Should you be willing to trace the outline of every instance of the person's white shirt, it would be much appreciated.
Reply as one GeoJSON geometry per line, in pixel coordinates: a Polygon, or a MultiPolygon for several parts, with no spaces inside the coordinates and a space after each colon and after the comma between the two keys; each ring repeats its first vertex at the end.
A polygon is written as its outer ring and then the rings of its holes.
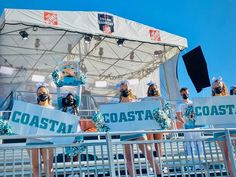
{"type": "Polygon", "coordinates": [[[182,104],[181,102],[177,107],[176,112],[181,112],[182,113],[182,117],[184,121],[184,123],[186,123],[184,118],[183,117],[184,114],[188,106],[192,105],[194,103],[192,101],[188,99],[187,102],[183,101],[182,100],[182,104]]]}

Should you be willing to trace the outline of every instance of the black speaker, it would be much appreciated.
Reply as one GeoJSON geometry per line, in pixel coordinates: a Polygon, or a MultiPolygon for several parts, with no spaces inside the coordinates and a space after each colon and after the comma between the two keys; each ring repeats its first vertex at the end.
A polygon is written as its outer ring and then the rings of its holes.
{"type": "Polygon", "coordinates": [[[207,64],[201,48],[199,45],[198,47],[197,47],[184,55],[183,54],[183,59],[188,73],[198,93],[204,88],[211,86],[208,71],[207,64]]]}

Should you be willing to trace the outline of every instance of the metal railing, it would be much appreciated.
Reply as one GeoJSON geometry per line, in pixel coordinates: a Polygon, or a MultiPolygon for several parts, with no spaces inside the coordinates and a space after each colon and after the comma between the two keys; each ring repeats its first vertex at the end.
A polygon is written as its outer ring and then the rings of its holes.
{"type": "MultiPolygon", "coordinates": [[[[232,137],[232,131],[236,129],[203,129],[201,130],[178,130],[156,131],[117,132],[97,133],[80,133],[63,135],[63,138],[79,136],[88,137],[94,137],[95,140],[88,140],[78,143],[53,145],[49,144],[26,145],[25,143],[18,143],[0,144],[0,176],[33,176],[32,169],[33,165],[31,160],[32,154],[35,150],[40,148],[46,150],[48,162],[51,149],[53,153],[53,175],[58,177],[63,176],[102,176],[120,176],[118,177],[129,176],[132,172],[140,176],[158,176],[158,166],[162,176],[174,177],[185,176],[203,176],[229,176],[227,164],[227,160],[230,160],[234,176],[236,176],[236,151],[235,145],[236,137],[232,137]],[[201,132],[202,136],[197,139],[187,139],[181,136],[177,138],[158,140],[138,140],[122,141],[112,138],[118,135],[149,134],[154,133],[175,134],[194,133],[201,132]],[[77,159],[73,159],[72,155],[68,155],[65,150],[69,147],[76,147],[82,149],[78,153],[77,159]],[[226,159],[219,146],[219,142],[224,142],[227,147],[229,159],[226,159]],[[132,171],[128,169],[129,162],[125,148],[133,149],[130,155],[132,171]],[[213,134],[219,132],[225,132],[223,137],[214,138],[213,134]],[[162,157],[160,150],[155,151],[155,144],[161,144],[161,148],[163,152],[162,157]],[[188,145],[190,148],[190,153],[185,152],[188,145]],[[159,166],[150,165],[155,163],[159,166]],[[147,157],[150,155],[151,159],[147,157]]],[[[0,136],[0,140],[11,139],[62,137],[61,135],[45,135],[35,136],[0,136]]],[[[49,168],[50,164],[42,165],[43,159],[38,159],[38,168],[39,176],[50,176],[49,168]]],[[[37,151],[37,157],[41,156],[40,151],[37,151]]]]}

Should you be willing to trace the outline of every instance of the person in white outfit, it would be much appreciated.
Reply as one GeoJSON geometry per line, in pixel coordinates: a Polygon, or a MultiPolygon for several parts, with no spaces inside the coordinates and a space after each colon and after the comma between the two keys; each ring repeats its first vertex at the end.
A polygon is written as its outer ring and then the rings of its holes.
{"type": "MultiPolygon", "coordinates": [[[[191,106],[192,106],[192,102],[189,98],[189,92],[188,88],[181,88],[180,91],[180,93],[182,97],[182,103],[178,105],[176,113],[178,120],[179,121],[183,123],[183,127],[186,129],[198,129],[200,128],[196,128],[194,121],[194,114],[186,116],[186,112],[190,105],[191,106]]],[[[201,132],[184,132],[184,139],[187,140],[192,140],[194,141],[185,142],[184,144],[185,152],[187,156],[191,156],[195,155],[202,156],[203,154],[203,146],[201,141],[197,141],[195,140],[201,139],[201,132]]]]}

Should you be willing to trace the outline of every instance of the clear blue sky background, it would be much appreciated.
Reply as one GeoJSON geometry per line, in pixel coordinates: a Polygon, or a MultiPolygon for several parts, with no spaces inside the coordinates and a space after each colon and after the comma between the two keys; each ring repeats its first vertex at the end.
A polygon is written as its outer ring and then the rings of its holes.
{"type": "MultiPolygon", "coordinates": [[[[63,10],[90,11],[102,11],[107,12],[157,28],[165,31],[179,35],[187,38],[189,46],[182,54],[183,54],[197,46],[201,45],[203,51],[208,64],[210,79],[214,76],[222,76],[229,89],[232,84],[236,84],[236,0],[152,0],[83,0],[66,0],[0,0],[0,13],[5,8],[36,9],[63,10]]],[[[197,94],[191,81],[188,76],[181,56],[179,61],[179,65],[178,69],[180,86],[188,86],[193,96],[210,96],[210,89],[205,90],[199,94],[197,94]]]]}

